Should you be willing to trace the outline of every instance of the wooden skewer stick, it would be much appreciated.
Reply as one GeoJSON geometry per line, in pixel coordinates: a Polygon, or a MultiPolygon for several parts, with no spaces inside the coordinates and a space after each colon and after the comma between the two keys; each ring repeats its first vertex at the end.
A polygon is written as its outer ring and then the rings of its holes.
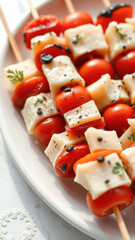
{"type": "Polygon", "coordinates": [[[30,9],[33,19],[35,19],[39,18],[39,15],[36,9],[33,4],[32,0],[27,0],[27,1],[29,5],[30,9]]]}
{"type": "Polygon", "coordinates": [[[69,12],[70,13],[74,13],[75,11],[75,9],[73,5],[72,0],[64,0],[66,5],[69,12]]]}
{"type": "Polygon", "coordinates": [[[106,8],[109,7],[110,7],[111,4],[109,0],[102,0],[106,8]]]}
{"type": "Polygon", "coordinates": [[[117,222],[118,225],[120,230],[121,234],[122,235],[124,240],[130,240],[130,237],[124,221],[119,209],[116,205],[113,209],[117,222]]]}
{"type": "Polygon", "coordinates": [[[11,45],[13,50],[18,62],[22,62],[23,60],[23,59],[20,53],[19,49],[13,36],[11,32],[12,31],[10,31],[4,16],[2,10],[0,6],[0,15],[3,23],[8,35],[9,41],[11,45]]]}

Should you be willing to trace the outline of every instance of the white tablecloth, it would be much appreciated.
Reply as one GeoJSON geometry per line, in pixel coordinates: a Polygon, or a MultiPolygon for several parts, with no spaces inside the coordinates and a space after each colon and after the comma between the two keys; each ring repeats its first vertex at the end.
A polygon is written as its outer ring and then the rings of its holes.
{"type": "MultiPolygon", "coordinates": [[[[11,159],[6,146],[0,133],[0,187],[1,191],[0,198],[0,240],[64,240],[68,240],[72,239],[77,240],[91,240],[91,238],[85,235],[74,228],[69,224],[62,219],[49,208],[33,191],[28,185],[19,173],[11,159]]],[[[19,19],[24,12],[24,11],[28,11],[28,5],[26,0],[1,0],[1,6],[11,31],[16,23],[16,19],[19,19]]],[[[0,20],[0,45],[2,48],[2,38],[6,33],[3,26],[0,20]]],[[[35,5],[41,1],[33,0],[35,5]]]]}

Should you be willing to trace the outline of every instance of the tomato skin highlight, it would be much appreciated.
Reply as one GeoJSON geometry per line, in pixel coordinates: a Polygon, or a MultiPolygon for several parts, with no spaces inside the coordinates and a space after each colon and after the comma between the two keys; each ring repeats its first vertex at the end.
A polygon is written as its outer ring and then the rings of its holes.
{"type": "Polygon", "coordinates": [[[92,18],[89,13],[88,13],[84,11],[76,11],[73,13],[71,13],[64,17],[62,21],[61,22],[63,32],[68,29],[70,28],[74,28],[81,25],[88,24],[93,24],[93,22],[92,18]]]}
{"type": "Polygon", "coordinates": [[[104,127],[105,125],[104,119],[102,118],[92,121],[88,122],[73,128],[68,128],[70,127],[66,125],[65,128],[68,134],[71,135],[79,136],[83,135],[86,130],[88,129],[86,128],[92,127],[96,127],[94,128],[100,129],[104,127]]]}
{"type": "Polygon", "coordinates": [[[67,178],[71,178],[75,176],[75,174],[73,170],[73,166],[76,161],[89,153],[89,147],[87,143],[78,143],[80,144],[75,144],[73,149],[69,152],[68,152],[65,150],[60,154],[56,161],[55,165],[55,169],[57,173],[60,177],[67,178]],[[64,170],[63,168],[64,165],[64,170]]]}
{"type": "MultiPolygon", "coordinates": [[[[111,11],[111,16],[106,16],[102,15],[102,12],[97,19],[96,24],[96,25],[101,24],[101,26],[103,27],[104,33],[105,31],[108,26],[110,22],[115,21],[118,23],[125,23],[125,19],[128,18],[132,18],[133,16],[133,9],[132,7],[128,5],[129,6],[124,6],[124,5],[120,7],[111,11]]],[[[112,7],[113,9],[113,5],[108,8],[104,10],[106,10],[111,8],[112,7]]]]}
{"type": "Polygon", "coordinates": [[[115,59],[114,63],[114,67],[116,72],[121,79],[122,77],[123,79],[124,75],[134,73],[135,71],[135,50],[130,50],[128,51],[127,51],[123,53],[122,53],[115,59]]]}
{"type": "Polygon", "coordinates": [[[49,85],[45,76],[36,76],[38,77],[33,77],[29,79],[26,80],[16,87],[12,94],[12,100],[13,104],[17,107],[22,108],[25,102],[25,101],[28,97],[36,95],[40,93],[47,93],[51,90],[49,90],[49,85]]]}
{"type": "Polygon", "coordinates": [[[30,44],[31,39],[35,37],[36,36],[42,35],[49,32],[55,32],[58,36],[61,31],[61,25],[60,21],[56,16],[52,15],[44,15],[46,16],[41,16],[37,19],[35,19],[28,23],[28,24],[24,29],[23,33],[24,39],[25,44],[28,49],[31,49],[31,42],[30,44]]]}
{"type": "Polygon", "coordinates": [[[60,91],[56,96],[55,99],[55,104],[57,109],[59,109],[60,113],[63,114],[91,100],[92,100],[92,98],[89,92],[86,87],[85,87],[81,85],[75,85],[73,86],[65,87],[65,89],[60,91]]]}
{"type": "Polygon", "coordinates": [[[53,56],[53,58],[58,56],[61,55],[65,55],[70,57],[72,61],[73,58],[69,48],[68,47],[61,44],[48,44],[50,45],[46,45],[42,50],[41,48],[41,52],[40,50],[35,57],[35,64],[38,70],[43,73],[42,66],[43,63],[41,61],[41,55],[44,54],[49,54],[53,56]]]}
{"type": "Polygon", "coordinates": [[[54,133],[59,133],[64,132],[65,128],[64,130],[65,122],[62,116],[58,115],[54,116],[48,118],[44,120],[36,126],[35,131],[34,130],[35,137],[38,141],[38,142],[44,146],[47,146],[51,138],[54,133]]]}
{"type": "Polygon", "coordinates": [[[98,198],[94,200],[93,200],[89,191],[87,194],[86,199],[87,205],[89,209],[92,213],[98,217],[102,217],[107,216],[113,213],[113,207],[116,206],[121,210],[127,207],[132,203],[134,199],[132,193],[129,188],[129,187],[124,186],[120,186],[109,191],[102,195],[98,198]]]}
{"type": "Polygon", "coordinates": [[[107,107],[102,116],[103,116],[105,123],[105,130],[114,130],[118,133],[117,134],[119,138],[123,133],[129,126],[128,122],[127,121],[128,118],[134,118],[135,114],[135,110],[133,108],[126,104],[122,103],[116,103],[112,105],[108,107],[107,107]]]}
{"type": "Polygon", "coordinates": [[[97,81],[97,80],[101,78],[102,75],[107,73],[112,77],[110,78],[114,79],[114,70],[111,64],[103,59],[98,58],[96,59],[92,59],[86,62],[80,67],[79,72],[79,73],[81,76],[85,81],[85,85],[88,86],[93,83],[97,81]]]}

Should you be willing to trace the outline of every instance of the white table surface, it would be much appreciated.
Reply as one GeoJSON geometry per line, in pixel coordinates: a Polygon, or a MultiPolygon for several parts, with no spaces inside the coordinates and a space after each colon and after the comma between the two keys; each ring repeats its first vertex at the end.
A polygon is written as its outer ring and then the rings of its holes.
{"type": "MultiPolygon", "coordinates": [[[[77,240],[92,240],[91,238],[85,235],[76,229],[66,222],[50,209],[36,194],[25,181],[16,168],[9,154],[0,132],[0,187],[1,191],[0,198],[0,240],[64,240],[68,240],[72,239],[77,240]]],[[[28,10],[27,0],[0,0],[1,6],[10,28],[11,32],[16,23],[16,19],[19,19],[24,12],[28,10]]],[[[2,38],[6,33],[0,19],[0,47],[2,47],[2,38]]],[[[33,1],[35,5],[42,1],[34,0],[33,1]]]]}

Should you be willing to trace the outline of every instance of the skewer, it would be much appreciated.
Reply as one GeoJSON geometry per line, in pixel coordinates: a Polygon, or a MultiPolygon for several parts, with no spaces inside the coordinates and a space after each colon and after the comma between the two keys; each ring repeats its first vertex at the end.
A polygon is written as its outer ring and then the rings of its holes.
{"type": "Polygon", "coordinates": [[[33,19],[35,19],[39,18],[39,15],[36,9],[33,4],[32,0],[27,0],[28,3],[30,8],[30,11],[32,15],[33,19]]]}
{"type": "Polygon", "coordinates": [[[115,215],[117,222],[118,225],[120,230],[121,234],[122,235],[124,240],[130,240],[130,237],[124,221],[122,217],[121,213],[118,207],[116,205],[114,208],[113,206],[113,211],[115,215]]]}
{"type": "Polygon", "coordinates": [[[72,0],[64,0],[66,5],[69,12],[70,13],[74,13],[75,11],[74,4],[73,6],[72,0]]]}
{"type": "Polygon", "coordinates": [[[106,8],[109,7],[110,7],[111,4],[109,0],[102,0],[106,8]]]}
{"type": "Polygon", "coordinates": [[[14,53],[16,57],[18,62],[22,62],[23,60],[23,59],[20,52],[15,40],[11,32],[12,31],[10,31],[4,16],[2,10],[0,6],[0,15],[3,23],[8,35],[9,41],[13,50],[14,53]]]}
{"type": "MultiPolygon", "coordinates": [[[[14,53],[19,63],[23,61],[23,59],[21,55],[17,45],[13,36],[9,29],[4,16],[1,7],[0,9],[0,15],[4,25],[7,32],[10,43],[12,47],[14,53]]],[[[120,212],[119,208],[116,206],[112,208],[115,215],[117,222],[118,225],[121,233],[123,237],[123,240],[130,240],[130,237],[124,221],[120,212]]],[[[68,7],[70,13],[75,11],[72,3],[71,0],[64,0],[68,7]]],[[[31,0],[28,0],[28,1],[31,5],[30,4],[30,8],[32,11],[32,16],[34,12],[34,18],[38,18],[36,17],[39,16],[36,10],[34,10],[34,7],[31,0]]],[[[105,2],[110,2],[107,0],[102,0],[105,2]]]]}

